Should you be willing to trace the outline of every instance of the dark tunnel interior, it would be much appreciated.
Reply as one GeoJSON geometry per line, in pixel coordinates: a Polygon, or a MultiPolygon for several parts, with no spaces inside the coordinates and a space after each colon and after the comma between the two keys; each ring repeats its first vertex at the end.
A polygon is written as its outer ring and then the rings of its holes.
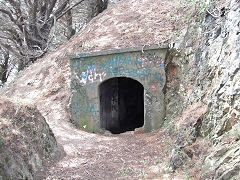
{"type": "Polygon", "coordinates": [[[108,130],[113,134],[117,134],[125,132],[134,130],[135,128],[142,127],[144,123],[144,89],[142,84],[135,80],[130,78],[124,77],[118,77],[112,78],[107,80],[100,84],[99,88],[100,100],[100,122],[101,128],[108,130]]]}

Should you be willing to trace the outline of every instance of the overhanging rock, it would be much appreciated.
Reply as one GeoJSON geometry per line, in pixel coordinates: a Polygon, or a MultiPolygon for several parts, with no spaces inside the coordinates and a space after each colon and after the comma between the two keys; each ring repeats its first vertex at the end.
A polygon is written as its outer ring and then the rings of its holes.
{"type": "Polygon", "coordinates": [[[145,132],[149,132],[153,130],[158,129],[161,125],[165,116],[164,98],[163,89],[166,81],[164,64],[168,47],[166,46],[151,45],[151,46],[129,48],[107,51],[83,53],[78,54],[71,58],[70,67],[71,65],[71,86],[72,90],[71,107],[71,119],[73,123],[82,128],[92,132],[97,132],[106,129],[114,133],[119,133],[131,130],[143,126],[145,132]]]}

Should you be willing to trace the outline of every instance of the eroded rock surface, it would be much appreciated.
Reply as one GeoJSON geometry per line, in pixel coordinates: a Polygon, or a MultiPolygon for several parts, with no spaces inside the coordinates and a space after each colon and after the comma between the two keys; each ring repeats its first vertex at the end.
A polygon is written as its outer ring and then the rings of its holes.
{"type": "MultiPolygon", "coordinates": [[[[217,16],[209,12],[201,23],[205,26],[201,32],[195,22],[188,27],[188,31],[178,50],[179,53],[173,55],[173,59],[170,54],[170,60],[166,68],[168,81],[166,88],[167,118],[172,120],[176,123],[175,127],[176,139],[173,150],[172,159],[170,160],[173,170],[185,163],[181,161],[186,157],[191,158],[193,157],[186,154],[183,158],[181,153],[194,143],[198,137],[203,137],[211,142],[209,151],[198,160],[203,162],[203,168],[200,164],[198,169],[201,170],[203,179],[238,179],[240,176],[239,172],[240,162],[239,152],[240,116],[240,53],[240,6],[239,1],[233,0],[227,2],[223,0],[212,9],[219,12],[217,16]],[[197,108],[193,111],[189,110],[198,106],[203,108],[197,108]],[[201,123],[196,127],[197,121],[201,123]],[[198,134],[194,134],[197,130],[198,134]],[[188,45],[191,41],[191,46],[188,45]]],[[[204,151],[205,147],[200,147],[204,151]]]]}
{"type": "Polygon", "coordinates": [[[55,158],[57,159],[60,155],[60,149],[51,130],[46,122],[44,118],[35,107],[26,106],[19,103],[14,102],[6,98],[1,98],[0,101],[0,169],[0,179],[42,179],[42,175],[41,171],[44,170],[44,165],[51,162],[55,158]]]}

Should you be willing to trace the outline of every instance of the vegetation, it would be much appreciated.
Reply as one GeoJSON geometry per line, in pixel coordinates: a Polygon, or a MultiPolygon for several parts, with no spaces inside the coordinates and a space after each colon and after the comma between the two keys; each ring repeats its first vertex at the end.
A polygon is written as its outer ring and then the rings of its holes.
{"type": "MultiPolygon", "coordinates": [[[[1,25],[0,30],[1,34],[0,35],[0,80],[3,85],[7,81],[10,74],[14,71],[20,71],[30,64],[34,62],[48,51],[57,32],[64,35],[68,40],[76,32],[73,26],[72,11],[77,9],[85,0],[45,0],[41,1],[35,0],[0,0],[0,21],[1,25]],[[59,20],[65,25],[64,32],[59,32],[57,27],[56,25],[59,20]]],[[[102,11],[106,6],[107,1],[97,0],[93,0],[86,3],[92,3],[92,8],[95,9],[94,15],[102,11]]]]}
{"type": "Polygon", "coordinates": [[[3,144],[3,138],[0,134],[0,149],[3,144]]]}

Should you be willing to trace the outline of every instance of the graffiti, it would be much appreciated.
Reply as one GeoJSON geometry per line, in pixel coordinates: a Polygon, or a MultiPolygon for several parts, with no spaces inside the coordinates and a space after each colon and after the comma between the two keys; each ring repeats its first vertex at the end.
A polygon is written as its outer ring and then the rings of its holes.
{"type": "MultiPolygon", "coordinates": [[[[120,54],[116,54],[115,56],[111,56],[108,60],[99,67],[104,74],[100,74],[100,76],[102,75],[106,76],[126,76],[134,78],[143,79],[145,80],[150,78],[151,77],[159,81],[163,81],[163,79],[159,74],[154,72],[153,67],[164,67],[164,59],[154,53],[145,53],[140,57],[136,57],[128,55],[124,56],[120,54]]],[[[92,70],[91,68],[86,72],[90,72],[90,75],[84,74],[82,74],[83,79],[83,83],[85,83],[86,85],[87,76],[90,82],[95,82],[94,76],[93,74],[91,75],[92,70]]],[[[102,78],[104,78],[104,77],[99,77],[101,83],[102,78]]]]}
{"type": "Polygon", "coordinates": [[[90,113],[88,112],[93,113],[98,113],[99,111],[94,105],[90,104],[82,104],[77,103],[74,107],[75,107],[75,112],[83,112],[90,113]]]}
{"type": "Polygon", "coordinates": [[[79,84],[86,85],[87,83],[102,82],[106,76],[124,76],[146,80],[150,78],[163,82],[164,80],[160,74],[154,70],[153,71],[152,67],[157,66],[164,66],[164,61],[162,60],[153,61],[145,57],[143,58],[138,58],[134,60],[135,64],[136,64],[140,65],[137,67],[129,64],[133,64],[130,57],[131,56],[124,58],[120,56],[116,56],[115,58],[112,58],[104,64],[102,64],[99,69],[95,64],[86,67],[86,71],[81,72],[80,77],[74,73],[75,80],[78,80],[79,84]],[[120,60],[120,62],[118,61],[116,60],[120,60]],[[141,67],[140,69],[139,66],[141,67]]]}
{"type": "Polygon", "coordinates": [[[160,60],[159,66],[162,67],[166,66],[165,65],[163,58],[162,60],[160,60]]]}
{"type": "Polygon", "coordinates": [[[153,77],[154,79],[159,81],[164,82],[164,80],[160,74],[159,72],[155,72],[154,74],[153,72],[153,77]]]}
{"type": "MultiPolygon", "coordinates": [[[[151,86],[150,84],[150,88],[152,91],[156,91],[161,90],[161,87],[163,87],[163,83],[161,82],[153,82],[151,86]]],[[[158,92],[157,91],[157,93],[158,93],[158,92]]]]}
{"type": "Polygon", "coordinates": [[[83,72],[82,71],[80,83],[82,84],[86,84],[88,82],[92,83],[95,82],[99,81],[102,82],[104,77],[106,76],[106,73],[104,72],[98,72],[96,66],[95,65],[89,66],[87,68],[87,71],[83,72]]]}
{"type": "Polygon", "coordinates": [[[105,69],[119,67],[124,67],[128,66],[132,64],[132,60],[133,61],[131,56],[122,56],[121,54],[117,54],[116,56],[109,58],[109,59],[106,63],[102,64],[102,69],[105,69]]]}
{"type": "Polygon", "coordinates": [[[151,76],[151,69],[149,68],[145,68],[147,69],[140,69],[142,70],[136,69],[130,69],[125,72],[127,77],[128,76],[135,78],[145,79],[149,79],[151,76]]]}
{"type": "Polygon", "coordinates": [[[151,88],[153,91],[157,90],[157,89],[156,85],[152,85],[151,88]]]}
{"type": "Polygon", "coordinates": [[[90,113],[98,113],[99,111],[94,107],[96,106],[92,105],[90,107],[90,113]]]}
{"type": "Polygon", "coordinates": [[[164,65],[164,61],[163,59],[153,60],[150,59],[146,57],[141,57],[137,60],[138,68],[140,65],[140,68],[152,67],[156,67],[158,66],[163,67],[164,65]]]}
{"type": "Polygon", "coordinates": [[[136,65],[140,68],[153,67],[160,67],[158,66],[163,67],[164,65],[164,58],[161,58],[163,57],[157,55],[154,53],[145,53],[143,54],[139,57],[138,58],[136,61],[136,65]]]}
{"type": "MultiPolygon", "coordinates": [[[[126,77],[131,78],[141,83],[144,89],[143,97],[144,95],[144,119],[147,119],[144,123],[144,128],[151,130],[152,124],[155,124],[155,118],[159,119],[157,113],[163,110],[160,102],[163,98],[163,94],[162,90],[164,87],[166,79],[164,67],[166,51],[164,50],[153,49],[144,51],[145,52],[135,50],[135,51],[108,52],[105,54],[96,55],[95,53],[79,53],[75,59],[71,59],[70,68],[71,66],[72,78],[71,87],[73,95],[71,99],[71,110],[72,120],[77,124],[79,124],[79,119],[83,119],[87,122],[83,124],[87,129],[100,128],[102,116],[103,116],[100,112],[100,104],[106,103],[111,106],[105,110],[112,119],[117,118],[119,113],[125,114],[126,113],[124,109],[119,108],[120,99],[118,99],[118,93],[107,93],[103,95],[101,91],[101,82],[116,77],[126,77]],[[88,119],[91,123],[87,123],[88,119]],[[90,126],[92,127],[87,127],[86,125],[90,126]]],[[[126,88],[131,88],[131,84],[123,84],[123,85],[114,90],[112,85],[106,86],[115,92],[119,92],[119,88],[124,88],[124,92],[128,92],[126,88]]],[[[135,101],[129,92],[126,101],[135,101]]],[[[121,100],[121,107],[125,107],[124,100],[121,100]]]]}
{"type": "Polygon", "coordinates": [[[164,66],[164,59],[160,57],[155,55],[156,54],[148,54],[144,56],[134,58],[128,55],[129,56],[122,56],[121,54],[117,54],[116,56],[109,58],[109,60],[105,63],[101,65],[102,70],[103,69],[114,68],[126,67],[131,66],[137,66],[138,68],[155,67],[159,66],[162,67],[164,66]]]}
{"type": "Polygon", "coordinates": [[[147,80],[151,78],[156,81],[159,81],[164,82],[164,80],[159,72],[156,72],[152,70],[153,69],[148,67],[146,68],[139,69],[129,68],[118,68],[110,69],[110,68],[106,70],[106,75],[109,76],[124,76],[134,78],[136,79],[147,80]]]}

